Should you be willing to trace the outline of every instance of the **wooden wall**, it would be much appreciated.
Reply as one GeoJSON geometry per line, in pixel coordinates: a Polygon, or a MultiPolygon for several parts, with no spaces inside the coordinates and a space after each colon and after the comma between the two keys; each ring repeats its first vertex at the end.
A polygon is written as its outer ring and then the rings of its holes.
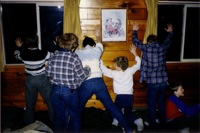
{"type": "MultiPolygon", "coordinates": [[[[131,33],[132,35],[132,24],[137,21],[140,25],[140,29],[138,32],[139,39],[143,41],[144,33],[146,28],[147,16],[147,11],[145,3],[145,0],[126,0],[126,2],[123,0],[81,0],[80,9],[81,25],[83,34],[89,36],[94,37],[94,26],[101,26],[101,9],[116,8],[127,8],[127,42],[103,42],[105,50],[102,56],[104,63],[111,68],[113,68],[113,64],[112,61],[115,57],[123,55],[128,57],[131,66],[135,63],[133,55],[129,51],[129,47],[132,42],[131,33]]],[[[25,84],[24,65],[10,65],[6,67],[5,71],[1,73],[1,82],[2,86],[1,91],[1,106],[12,106],[25,107],[24,94],[25,84]]],[[[187,91],[185,100],[189,103],[199,102],[199,73],[200,63],[168,63],[167,65],[170,81],[180,81],[186,83],[187,91]]],[[[134,106],[142,107],[146,107],[146,94],[147,88],[145,84],[139,83],[140,72],[138,71],[134,76],[134,95],[135,97],[134,106]]],[[[87,107],[93,106],[97,108],[104,108],[104,107],[94,94],[87,103],[87,107]]],[[[104,76],[104,80],[106,84],[110,94],[113,100],[115,99],[115,95],[113,92],[112,83],[112,79],[105,77],[104,76]]],[[[36,110],[45,110],[46,108],[45,104],[39,95],[36,107],[36,110]]],[[[141,53],[138,49],[138,54],[141,55],[141,53]]]]}

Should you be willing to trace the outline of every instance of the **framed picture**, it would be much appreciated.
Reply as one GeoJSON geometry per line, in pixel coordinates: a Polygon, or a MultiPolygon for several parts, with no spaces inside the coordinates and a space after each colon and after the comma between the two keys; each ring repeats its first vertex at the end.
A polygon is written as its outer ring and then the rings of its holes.
{"type": "Polygon", "coordinates": [[[126,19],[127,21],[126,9],[102,9],[102,40],[103,42],[110,41],[126,41],[126,22],[127,24],[126,19]]]}

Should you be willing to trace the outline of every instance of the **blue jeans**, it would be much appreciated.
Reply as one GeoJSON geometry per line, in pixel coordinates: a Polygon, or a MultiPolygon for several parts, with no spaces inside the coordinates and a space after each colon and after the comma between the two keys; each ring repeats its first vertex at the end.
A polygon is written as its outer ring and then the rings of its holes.
{"type": "Polygon", "coordinates": [[[78,90],[79,91],[80,103],[80,109],[82,110],[85,106],[86,103],[90,97],[94,94],[96,95],[99,100],[100,100],[107,110],[111,113],[112,117],[116,118],[124,129],[125,129],[126,132],[132,132],[133,129],[130,126],[125,119],[122,113],[114,104],[109,94],[106,86],[103,80],[103,78],[94,78],[87,80],[83,82],[78,90]]]}
{"type": "Polygon", "coordinates": [[[30,124],[34,122],[35,122],[35,106],[37,101],[38,93],[39,91],[41,95],[41,96],[46,104],[48,109],[49,119],[51,121],[53,121],[53,110],[52,105],[50,99],[50,94],[52,89],[51,86],[50,81],[49,83],[48,79],[45,74],[41,74],[43,75],[33,76],[30,75],[26,76],[26,86],[25,93],[26,109],[24,115],[24,121],[26,125],[30,124]]]}
{"type": "Polygon", "coordinates": [[[53,85],[52,87],[53,89],[51,93],[51,100],[54,111],[54,115],[53,128],[54,132],[62,133],[63,132],[68,132],[65,130],[69,130],[71,132],[79,132],[80,130],[81,121],[79,105],[79,99],[77,90],[73,90],[65,86],[53,85]]]}
{"type": "Polygon", "coordinates": [[[166,100],[166,94],[165,96],[166,92],[167,82],[163,82],[165,83],[153,84],[148,84],[147,98],[148,114],[149,126],[151,127],[155,127],[156,125],[156,105],[158,105],[159,113],[159,119],[160,123],[166,123],[166,103],[165,98],[166,100]]]}
{"type": "Polygon", "coordinates": [[[138,118],[132,114],[133,104],[133,95],[131,94],[119,94],[118,96],[117,94],[115,101],[115,105],[120,109],[118,110],[122,110],[123,107],[124,111],[124,116],[127,121],[131,124],[134,125],[134,121],[138,118]]]}

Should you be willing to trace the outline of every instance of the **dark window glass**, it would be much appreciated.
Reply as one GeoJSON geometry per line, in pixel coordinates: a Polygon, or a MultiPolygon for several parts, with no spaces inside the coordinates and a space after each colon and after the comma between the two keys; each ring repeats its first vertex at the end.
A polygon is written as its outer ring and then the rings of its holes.
{"type": "Polygon", "coordinates": [[[23,38],[26,33],[32,31],[36,32],[37,31],[36,16],[36,8],[35,4],[8,4],[4,3],[3,5],[2,3],[2,19],[4,40],[4,44],[5,54],[6,64],[17,64],[22,63],[22,62],[15,59],[14,55],[15,45],[15,41],[16,37],[21,37],[23,38]]]}
{"type": "Polygon", "coordinates": [[[182,34],[183,16],[183,5],[158,5],[158,38],[159,42],[163,42],[166,36],[166,32],[167,33],[164,28],[166,28],[168,23],[171,23],[174,27],[173,33],[174,33],[172,42],[168,50],[167,55],[167,61],[180,61],[181,50],[182,38],[182,34]]]}
{"type": "Polygon", "coordinates": [[[198,7],[188,7],[187,9],[187,13],[185,33],[185,41],[184,50],[184,54],[183,58],[186,59],[200,59],[200,28],[200,17],[199,19],[200,13],[200,8],[198,7]]]}
{"type": "Polygon", "coordinates": [[[57,6],[39,6],[40,15],[40,19],[41,35],[41,40],[42,48],[47,48],[48,50],[53,52],[54,51],[56,47],[54,43],[53,44],[53,40],[55,40],[55,37],[61,35],[63,32],[63,7],[58,8],[57,6]]]}

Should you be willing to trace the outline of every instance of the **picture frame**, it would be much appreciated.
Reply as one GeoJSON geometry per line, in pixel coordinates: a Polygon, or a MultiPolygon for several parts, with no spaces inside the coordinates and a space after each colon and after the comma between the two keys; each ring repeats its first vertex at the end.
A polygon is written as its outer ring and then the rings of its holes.
{"type": "Polygon", "coordinates": [[[122,41],[126,41],[127,22],[127,10],[125,9],[102,9],[101,15],[102,15],[101,21],[102,29],[102,41],[105,42],[122,41]]]}

